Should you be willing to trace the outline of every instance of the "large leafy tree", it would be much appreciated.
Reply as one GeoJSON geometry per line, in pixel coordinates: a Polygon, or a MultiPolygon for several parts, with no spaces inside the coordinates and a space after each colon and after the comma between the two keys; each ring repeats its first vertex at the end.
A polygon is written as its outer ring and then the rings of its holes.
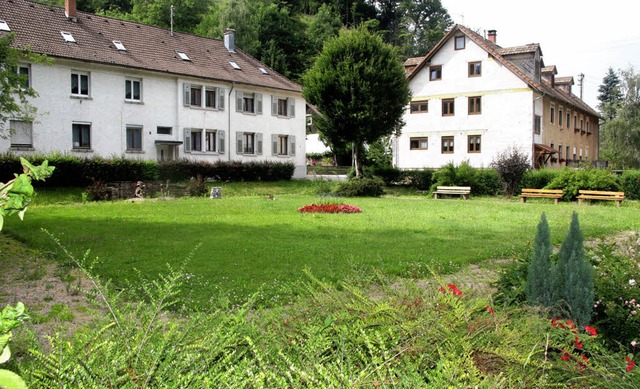
{"type": "Polygon", "coordinates": [[[313,66],[305,75],[303,92],[307,101],[317,106],[322,114],[316,121],[319,131],[333,146],[342,147],[352,143],[356,174],[357,178],[362,176],[363,149],[365,144],[374,142],[384,136],[398,132],[402,124],[402,116],[410,97],[410,93],[405,73],[396,51],[392,46],[385,44],[380,36],[373,34],[361,26],[360,28],[342,31],[339,36],[328,41],[313,66]]]}
{"type": "Polygon", "coordinates": [[[0,37],[0,84],[2,92],[0,95],[0,137],[7,137],[5,128],[10,118],[19,118],[23,120],[32,120],[35,113],[35,108],[30,104],[29,99],[37,96],[36,91],[28,85],[28,75],[20,73],[18,70],[21,59],[27,58],[31,61],[36,62],[43,61],[44,57],[33,54],[26,50],[15,49],[12,45],[16,37],[12,33],[7,35],[0,37]]]}
{"type": "Polygon", "coordinates": [[[632,67],[619,72],[621,77],[619,88],[621,100],[615,107],[613,118],[604,122],[601,128],[601,156],[617,168],[640,168],[640,74],[636,73],[632,67]]]}
{"type": "Polygon", "coordinates": [[[599,107],[606,120],[611,120],[615,117],[616,111],[622,100],[622,95],[620,89],[620,79],[610,66],[607,73],[598,89],[598,99],[600,102],[599,107]]]}

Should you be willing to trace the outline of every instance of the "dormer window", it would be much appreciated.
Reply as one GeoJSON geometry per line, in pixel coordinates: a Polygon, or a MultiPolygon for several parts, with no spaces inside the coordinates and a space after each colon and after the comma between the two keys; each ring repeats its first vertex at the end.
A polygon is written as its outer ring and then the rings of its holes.
{"type": "Polygon", "coordinates": [[[125,47],[121,41],[117,41],[115,40],[113,41],[112,41],[114,45],[118,51],[127,51],[126,47],[125,47]]]}
{"type": "Polygon", "coordinates": [[[61,34],[65,41],[65,42],[70,43],[76,43],[76,41],[70,32],[61,31],[61,34]]]}
{"type": "Polygon", "coordinates": [[[10,32],[11,30],[8,25],[6,21],[4,20],[0,20],[0,31],[3,31],[10,32]]]}
{"type": "Polygon", "coordinates": [[[191,61],[187,54],[183,52],[177,51],[176,52],[176,53],[179,57],[181,60],[186,61],[191,61]]]}
{"type": "Polygon", "coordinates": [[[241,68],[237,63],[233,61],[229,61],[230,65],[236,70],[241,70],[241,68]]]}

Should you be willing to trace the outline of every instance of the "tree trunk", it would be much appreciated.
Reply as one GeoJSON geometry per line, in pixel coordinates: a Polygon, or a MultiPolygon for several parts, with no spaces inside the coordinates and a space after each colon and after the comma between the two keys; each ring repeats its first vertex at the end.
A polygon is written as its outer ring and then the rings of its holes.
{"type": "Polygon", "coordinates": [[[362,178],[362,167],[360,162],[361,158],[361,147],[360,143],[354,142],[352,148],[354,159],[353,163],[354,163],[355,174],[356,178],[362,178]]]}

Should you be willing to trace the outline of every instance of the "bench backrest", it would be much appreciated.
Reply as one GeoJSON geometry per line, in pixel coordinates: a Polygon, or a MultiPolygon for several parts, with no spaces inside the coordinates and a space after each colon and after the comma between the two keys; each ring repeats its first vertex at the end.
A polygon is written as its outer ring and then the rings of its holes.
{"type": "Polygon", "coordinates": [[[536,194],[557,194],[562,195],[564,190],[560,189],[534,189],[524,188],[526,189],[522,189],[522,193],[525,194],[535,193],[536,194]]]}
{"type": "Polygon", "coordinates": [[[579,190],[579,194],[582,195],[590,195],[603,196],[620,197],[624,197],[624,192],[601,191],[589,190],[579,190]]]}
{"type": "Polygon", "coordinates": [[[438,186],[437,189],[439,191],[470,191],[471,189],[471,187],[467,186],[463,187],[453,186],[438,186]]]}

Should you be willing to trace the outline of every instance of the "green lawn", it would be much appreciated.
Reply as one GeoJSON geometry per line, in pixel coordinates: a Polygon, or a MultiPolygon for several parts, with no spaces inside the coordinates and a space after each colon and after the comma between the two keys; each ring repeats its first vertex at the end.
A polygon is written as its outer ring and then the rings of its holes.
{"type": "Polygon", "coordinates": [[[304,279],[303,269],[309,268],[314,275],[331,281],[372,276],[376,269],[388,275],[408,277],[425,275],[429,268],[444,272],[454,271],[464,265],[494,258],[508,258],[525,252],[534,235],[541,213],[546,212],[551,228],[553,241],[558,245],[566,233],[572,212],[577,210],[586,239],[619,231],[640,228],[640,205],[628,201],[621,209],[603,202],[591,206],[563,203],[555,205],[550,201],[532,201],[527,204],[495,198],[476,198],[466,201],[456,199],[436,201],[426,197],[353,198],[344,201],[363,208],[362,214],[298,214],[296,208],[320,200],[315,196],[306,194],[278,195],[274,201],[262,195],[243,197],[239,194],[216,200],[205,198],[138,202],[124,201],[79,204],[37,205],[30,207],[23,222],[14,217],[5,222],[5,233],[42,250],[59,253],[53,242],[39,229],[46,228],[79,257],[90,248],[92,257],[99,257],[95,269],[99,274],[112,279],[116,285],[124,286],[127,279],[135,281],[140,274],[146,278],[153,278],[166,271],[167,262],[178,267],[199,244],[186,266],[192,276],[187,285],[188,296],[196,306],[205,307],[222,298],[237,304],[258,291],[258,300],[267,305],[278,304],[283,297],[295,292],[297,282],[304,279]]]}

